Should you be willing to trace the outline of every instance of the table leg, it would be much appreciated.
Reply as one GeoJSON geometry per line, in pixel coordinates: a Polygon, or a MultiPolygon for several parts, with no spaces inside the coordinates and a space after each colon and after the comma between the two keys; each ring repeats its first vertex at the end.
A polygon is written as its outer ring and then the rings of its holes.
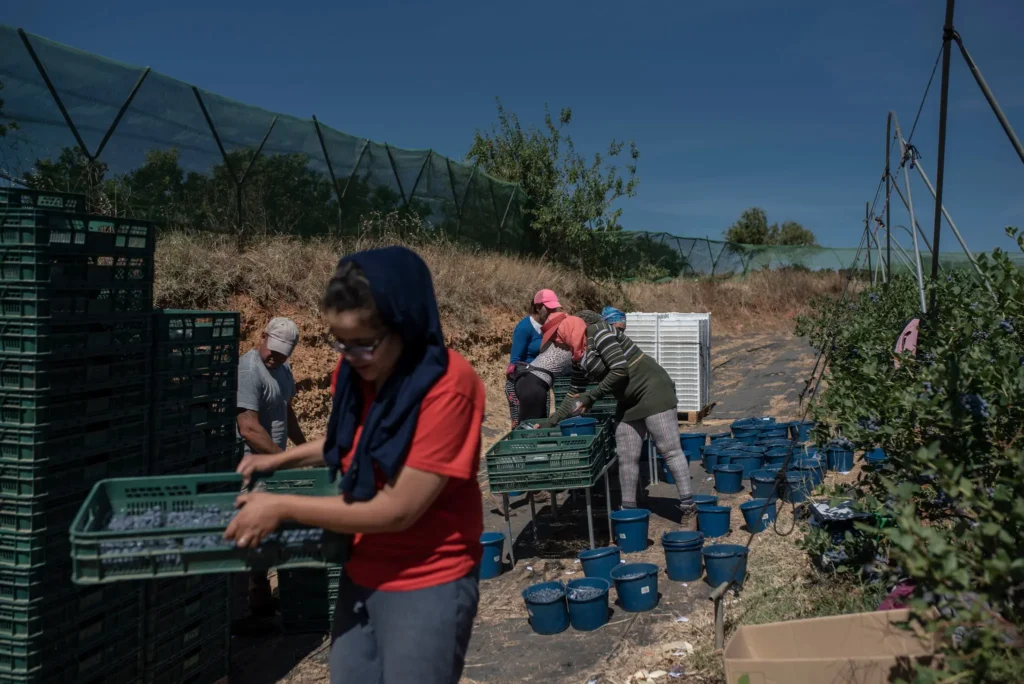
{"type": "Polygon", "coordinates": [[[613,545],[615,541],[613,531],[611,514],[612,510],[612,502],[610,492],[610,487],[609,472],[606,470],[604,478],[606,498],[606,508],[609,537],[609,544],[613,545]]]}
{"type": "Polygon", "coordinates": [[[533,494],[531,493],[529,496],[530,500],[531,522],[533,526],[535,542],[540,540],[539,529],[536,512],[536,507],[533,494]]]}
{"type": "Polygon", "coordinates": [[[557,498],[555,490],[549,492],[550,499],[550,503],[552,512],[552,516],[555,521],[559,520],[558,519],[557,498]]]}
{"type": "Polygon", "coordinates": [[[510,499],[508,493],[502,495],[507,538],[509,546],[509,554],[511,563],[513,567],[515,566],[514,547],[514,537],[513,539],[510,518],[510,499]]]}
{"type": "Polygon", "coordinates": [[[591,488],[587,487],[585,491],[587,513],[587,517],[589,533],[590,548],[595,549],[595,541],[593,519],[591,488]]]}

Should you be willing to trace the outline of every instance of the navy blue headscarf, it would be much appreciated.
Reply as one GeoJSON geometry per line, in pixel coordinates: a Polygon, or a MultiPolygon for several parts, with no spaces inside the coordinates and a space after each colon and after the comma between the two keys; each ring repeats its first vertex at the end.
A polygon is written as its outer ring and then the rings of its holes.
{"type": "MultiPolygon", "coordinates": [[[[377,494],[374,465],[392,482],[404,462],[415,430],[422,400],[448,367],[448,353],[445,347],[431,275],[424,261],[410,249],[396,246],[359,252],[345,257],[338,264],[353,262],[361,268],[369,283],[380,321],[403,341],[403,353],[395,369],[376,395],[368,413],[354,457],[341,482],[341,492],[355,500],[367,501],[377,494]]],[[[343,362],[338,374],[324,450],[324,459],[335,473],[340,467],[340,460],[351,450],[356,430],[362,419],[363,401],[358,377],[349,364],[343,362]]]]}

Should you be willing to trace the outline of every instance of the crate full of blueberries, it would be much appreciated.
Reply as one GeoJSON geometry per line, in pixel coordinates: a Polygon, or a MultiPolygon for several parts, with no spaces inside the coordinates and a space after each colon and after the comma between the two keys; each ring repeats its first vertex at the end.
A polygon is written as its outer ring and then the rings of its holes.
{"type": "MultiPolygon", "coordinates": [[[[242,549],[222,536],[236,513],[235,500],[242,489],[241,475],[230,473],[110,479],[97,482],[77,513],[70,532],[74,582],[81,585],[144,579],[237,572],[271,568],[323,568],[336,557],[342,545],[337,537],[320,529],[288,524],[271,535],[257,549],[242,549]]],[[[266,491],[317,496],[337,495],[337,489],[326,468],[280,471],[259,481],[266,491]]]]}

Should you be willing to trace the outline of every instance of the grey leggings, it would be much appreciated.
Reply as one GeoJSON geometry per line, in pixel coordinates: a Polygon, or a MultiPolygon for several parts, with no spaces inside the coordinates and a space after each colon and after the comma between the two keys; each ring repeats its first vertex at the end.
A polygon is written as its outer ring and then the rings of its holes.
{"type": "Polygon", "coordinates": [[[333,625],[329,663],[331,684],[457,684],[461,676],[479,599],[478,570],[474,569],[467,577],[433,587],[410,591],[388,591],[368,589],[354,584],[343,571],[340,581],[333,625]]]}
{"type": "Polygon", "coordinates": [[[658,451],[664,458],[666,466],[674,478],[682,505],[692,504],[692,495],[688,462],[682,450],[679,435],[676,409],[672,409],[640,420],[619,422],[615,433],[622,501],[623,507],[635,507],[639,478],[641,453],[644,439],[650,434],[658,451]]]}

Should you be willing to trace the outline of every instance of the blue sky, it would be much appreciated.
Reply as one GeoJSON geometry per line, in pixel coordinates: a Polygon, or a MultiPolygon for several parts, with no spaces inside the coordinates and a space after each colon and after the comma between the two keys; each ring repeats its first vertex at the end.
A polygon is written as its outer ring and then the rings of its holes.
{"type": "MultiPolygon", "coordinates": [[[[86,4],[70,0],[38,0],[6,6],[3,22],[75,47],[153,69],[235,99],[304,118],[312,114],[338,130],[403,147],[433,149],[461,159],[476,129],[491,126],[496,95],[526,123],[540,123],[544,105],[574,108],[573,136],[581,152],[599,151],[613,138],[636,140],[641,152],[638,195],[622,204],[626,227],[718,238],[746,206],[763,206],[771,221],[796,220],[815,231],[825,246],[856,246],[862,230],[864,203],[872,199],[883,165],[885,114],[894,108],[907,134],[940,44],[944,2],[937,0],[837,2],[737,0],[710,2],[579,2],[392,2],[290,3],[181,0],[149,6],[136,0],[86,4]]],[[[1024,225],[1024,170],[954,47],[947,152],[947,208],[977,252],[1008,243],[1001,230],[1007,225],[1024,225]]],[[[1024,46],[1018,36],[1024,21],[1024,2],[959,2],[956,26],[1019,133],[1024,135],[1024,46]]],[[[939,75],[914,136],[928,174],[935,176],[939,75]]],[[[931,233],[932,214],[924,186],[914,179],[919,221],[931,233]]],[[[942,250],[956,249],[949,230],[943,232],[942,250]]],[[[906,211],[893,209],[893,223],[907,223],[906,211]]]]}

